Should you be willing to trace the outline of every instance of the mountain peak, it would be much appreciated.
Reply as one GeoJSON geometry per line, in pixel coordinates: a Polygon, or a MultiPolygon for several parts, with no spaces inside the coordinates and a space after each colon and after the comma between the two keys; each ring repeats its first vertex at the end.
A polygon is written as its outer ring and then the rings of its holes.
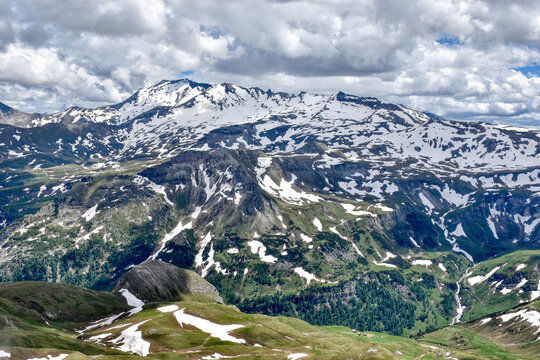
{"type": "Polygon", "coordinates": [[[179,79],[176,79],[172,80],[168,79],[164,79],[153,85],[149,86],[149,88],[156,87],[165,84],[173,85],[184,84],[188,85],[193,88],[197,87],[201,87],[206,89],[212,86],[212,84],[204,83],[193,81],[188,78],[183,78],[179,79]]]}
{"type": "Polygon", "coordinates": [[[26,127],[30,126],[31,122],[30,121],[38,115],[34,114],[30,114],[20,111],[5,104],[0,101],[0,124],[2,123],[11,125],[19,127],[26,127]]]}
{"type": "Polygon", "coordinates": [[[137,297],[146,301],[178,301],[182,299],[182,296],[192,293],[199,293],[218,303],[224,303],[215,287],[209,283],[199,275],[193,271],[180,268],[160,260],[151,260],[135,267],[122,276],[113,290],[119,292],[124,289],[136,295],[137,297]]]}
{"type": "Polygon", "coordinates": [[[0,103],[0,112],[5,113],[14,111],[14,109],[5,104],[1,102],[0,103]]]}

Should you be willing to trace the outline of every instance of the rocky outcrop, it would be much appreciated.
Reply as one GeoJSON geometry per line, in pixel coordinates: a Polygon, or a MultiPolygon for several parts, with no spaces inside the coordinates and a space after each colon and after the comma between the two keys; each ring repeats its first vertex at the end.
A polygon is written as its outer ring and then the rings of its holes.
{"type": "Polygon", "coordinates": [[[152,260],[139,265],[134,268],[122,276],[113,290],[114,292],[118,292],[122,289],[126,289],[138,298],[147,302],[168,301],[177,301],[182,299],[185,294],[201,294],[214,301],[220,303],[224,303],[215,287],[195,272],[177,267],[159,260],[152,260]]]}

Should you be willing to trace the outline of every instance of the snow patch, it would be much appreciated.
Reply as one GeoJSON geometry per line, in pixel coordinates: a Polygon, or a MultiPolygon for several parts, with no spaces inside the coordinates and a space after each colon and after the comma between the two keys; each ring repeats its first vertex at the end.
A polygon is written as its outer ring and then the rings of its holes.
{"type": "Polygon", "coordinates": [[[522,321],[526,321],[530,323],[534,327],[538,328],[535,334],[540,332],[540,314],[537,310],[522,309],[520,311],[508,314],[505,314],[498,317],[502,322],[506,322],[515,318],[520,317],[522,321]]]}
{"type": "Polygon", "coordinates": [[[445,266],[441,263],[438,263],[438,266],[442,271],[447,272],[447,270],[445,266]]]}
{"type": "Polygon", "coordinates": [[[96,210],[98,206],[98,204],[96,204],[96,205],[86,211],[81,217],[85,219],[85,221],[90,221],[99,211],[96,212],[96,210]]]}
{"type": "Polygon", "coordinates": [[[346,211],[348,213],[352,215],[359,216],[370,216],[377,217],[377,215],[368,211],[362,210],[355,210],[356,208],[357,207],[351,204],[343,203],[341,205],[346,211]]]}
{"type": "Polygon", "coordinates": [[[504,295],[506,295],[512,292],[512,289],[508,288],[504,288],[499,291],[504,295]]]}
{"type": "Polygon", "coordinates": [[[518,214],[514,214],[514,219],[516,223],[520,223],[524,228],[524,232],[530,237],[533,231],[540,222],[540,217],[535,218],[534,220],[529,223],[528,222],[533,218],[530,216],[523,216],[518,214]]]}
{"type": "Polygon", "coordinates": [[[237,356],[228,356],[222,355],[218,353],[214,353],[214,354],[202,357],[201,359],[206,360],[218,360],[220,359],[233,358],[237,356]]]}
{"type": "Polygon", "coordinates": [[[84,329],[79,331],[79,334],[81,334],[91,330],[99,328],[110,325],[117,319],[126,313],[119,313],[121,314],[112,315],[106,318],[99,320],[88,326],[84,329]]]}
{"type": "Polygon", "coordinates": [[[259,178],[259,184],[263,190],[274,196],[278,197],[284,201],[290,204],[295,205],[302,205],[306,202],[318,202],[322,199],[319,196],[301,191],[296,190],[292,187],[297,177],[293,174],[291,174],[292,180],[289,182],[283,179],[280,180],[279,185],[274,182],[270,176],[266,175],[264,177],[261,181],[259,178]]]}
{"type": "Polygon", "coordinates": [[[257,176],[258,179],[262,178],[262,176],[270,166],[272,162],[272,158],[270,157],[259,157],[258,160],[258,165],[255,169],[257,176]]]}
{"type": "Polygon", "coordinates": [[[461,236],[465,237],[466,235],[464,231],[461,223],[459,223],[456,227],[456,228],[451,234],[455,236],[461,236]]]}
{"type": "Polygon", "coordinates": [[[109,341],[114,344],[119,344],[121,345],[113,348],[124,352],[128,352],[140,355],[141,356],[147,356],[149,353],[150,343],[146,341],[142,338],[142,331],[139,331],[138,328],[149,320],[145,320],[134,325],[121,332],[120,336],[115,339],[109,341]]]}
{"type": "Polygon", "coordinates": [[[397,256],[391,253],[392,252],[387,252],[385,257],[380,261],[382,262],[373,261],[376,265],[389,267],[396,268],[397,268],[397,266],[393,264],[385,263],[385,261],[390,260],[388,259],[394,258],[397,256]]]}
{"type": "Polygon", "coordinates": [[[150,257],[147,261],[151,259],[155,260],[159,254],[163,249],[168,241],[169,241],[175,237],[179,234],[184,230],[189,229],[191,229],[193,225],[192,221],[190,221],[184,225],[183,223],[183,219],[180,219],[178,223],[174,229],[171,232],[167,233],[161,241],[161,245],[159,250],[154,254],[150,256],[150,257]]]}
{"type": "Polygon", "coordinates": [[[426,209],[427,207],[428,211],[428,215],[429,213],[430,215],[435,207],[427,197],[421,192],[419,193],[419,197],[426,209]]]}
{"type": "MultiPolygon", "coordinates": [[[[69,354],[61,354],[57,356],[47,355],[47,357],[45,358],[30,358],[27,360],[62,360],[69,356],[69,354]]],[[[0,355],[1,357],[1,353],[0,355]]]]}
{"type": "Polygon", "coordinates": [[[237,324],[225,325],[217,324],[210,321],[206,319],[201,318],[191,315],[184,313],[185,309],[183,308],[179,310],[174,312],[173,314],[180,325],[182,326],[185,324],[193,326],[208,334],[212,337],[216,337],[223,341],[228,341],[242,344],[246,343],[246,340],[234,337],[228,334],[232,331],[244,327],[244,325],[237,324]]]}
{"type": "Polygon", "coordinates": [[[266,255],[266,248],[263,244],[263,243],[257,240],[252,240],[247,243],[250,248],[251,252],[254,254],[258,254],[259,257],[261,261],[269,263],[275,263],[278,259],[275,257],[271,255],[266,255]]]}
{"type": "Polygon", "coordinates": [[[381,204],[375,204],[374,206],[381,210],[381,211],[388,212],[393,212],[393,209],[389,207],[385,206],[381,204]]]}
{"type": "Polygon", "coordinates": [[[136,307],[141,307],[145,304],[144,301],[143,301],[139,299],[128,290],[126,289],[121,289],[120,291],[121,295],[125,298],[129,306],[136,307]]]}
{"type": "Polygon", "coordinates": [[[484,325],[488,322],[491,321],[492,318],[490,317],[483,319],[479,322],[483,325],[484,325]]]}
{"type": "Polygon", "coordinates": [[[311,243],[313,240],[312,238],[302,233],[300,233],[300,237],[302,240],[303,241],[307,243],[311,243]]]}
{"type": "Polygon", "coordinates": [[[472,286],[479,284],[487,280],[488,279],[497,271],[504,265],[500,266],[498,266],[493,269],[485,275],[484,276],[480,275],[475,276],[467,278],[467,282],[472,286]]]}
{"type": "Polygon", "coordinates": [[[516,271],[519,271],[527,267],[527,264],[518,264],[517,268],[516,266],[516,271]]]}
{"type": "Polygon", "coordinates": [[[430,260],[426,260],[418,259],[420,260],[415,260],[411,263],[414,265],[427,266],[425,267],[432,265],[432,261],[430,260]]]}
{"type": "Polygon", "coordinates": [[[322,231],[323,228],[321,223],[319,219],[318,218],[314,218],[313,221],[314,226],[316,227],[319,232],[322,231]]]}
{"type": "Polygon", "coordinates": [[[528,279],[527,278],[523,278],[516,286],[514,289],[515,290],[523,286],[527,283],[528,279]]]}
{"type": "Polygon", "coordinates": [[[40,185],[39,193],[38,191],[37,197],[40,197],[42,194],[47,188],[47,186],[43,185],[41,187],[40,185]]]}
{"type": "Polygon", "coordinates": [[[454,205],[459,206],[463,206],[467,204],[468,203],[469,195],[462,195],[458,193],[454,190],[450,188],[448,184],[445,184],[445,186],[443,189],[439,189],[439,191],[441,195],[445,200],[454,205]]]}
{"type": "Polygon", "coordinates": [[[164,195],[164,199],[167,204],[174,207],[174,204],[170,200],[167,195],[165,186],[156,184],[147,178],[146,178],[142,176],[138,175],[134,178],[133,182],[138,185],[141,185],[147,182],[149,183],[144,186],[146,187],[152,191],[158,194],[164,195]]]}
{"type": "Polygon", "coordinates": [[[305,353],[292,353],[287,356],[287,359],[290,360],[295,360],[303,358],[309,355],[305,353]]]}
{"type": "Polygon", "coordinates": [[[169,305],[165,306],[157,308],[158,311],[166,313],[169,312],[173,312],[179,309],[180,308],[176,305],[169,305]]]}
{"type": "Polygon", "coordinates": [[[309,285],[311,281],[323,282],[328,282],[328,281],[321,279],[318,278],[314,275],[308,272],[301,267],[296,267],[294,270],[295,273],[299,276],[307,280],[307,285],[309,285]]]}
{"type": "Polygon", "coordinates": [[[198,267],[202,266],[204,263],[204,261],[202,257],[205,249],[208,244],[211,240],[212,239],[211,234],[209,231],[202,240],[200,246],[199,251],[196,255],[195,260],[195,266],[198,267]]]}
{"type": "Polygon", "coordinates": [[[491,217],[489,217],[486,219],[489,227],[492,232],[495,239],[499,239],[496,230],[495,225],[491,217]]]}
{"type": "Polygon", "coordinates": [[[503,295],[507,295],[507,294],[512,292],[520,288],[525,285],[528,281],[527,277],[520,280],[520,281],[513,289],[509,288],[504,288],[501,290],[500,291],[503,295]]]}

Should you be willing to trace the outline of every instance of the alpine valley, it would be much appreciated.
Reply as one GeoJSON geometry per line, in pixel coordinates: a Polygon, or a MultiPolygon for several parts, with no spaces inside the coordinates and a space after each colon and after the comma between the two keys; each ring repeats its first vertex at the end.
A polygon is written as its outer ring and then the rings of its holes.
{"type": "Polygon", "coordinates": [[[212,85],[177,79],[142,89],[121,103],[92,109],[75,107],[52,114],[27,114],[0,103],[0,358],[23,359],[129,359],[144,356],[153,359],[330,359],[535,359],[540,350],[540,130],[482,123],[453,121],[397,104],[346,94],[289,94],[227,84],[212,85]]]}

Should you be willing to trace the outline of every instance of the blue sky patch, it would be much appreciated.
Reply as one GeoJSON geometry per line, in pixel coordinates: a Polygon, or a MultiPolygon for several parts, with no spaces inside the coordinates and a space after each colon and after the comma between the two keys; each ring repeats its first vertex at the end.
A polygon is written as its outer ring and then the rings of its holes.
{"type": "Polygon", "coordinates": [[[517,67],[512,69],[518,71],[520,72],[529,78],[534,77],[536,77],[540,76],[540,64],[535,63],[522,67],[517,67]]]}
{"type": "Polygon", "coordinates": [[[464,42],[460,41],[458,37],[451,35],[447,35],[445,34],[444,36],[436,40],[436,42],[442,45],[448,46],[451,47],[451,46],[464,45],[464,42]]]}

